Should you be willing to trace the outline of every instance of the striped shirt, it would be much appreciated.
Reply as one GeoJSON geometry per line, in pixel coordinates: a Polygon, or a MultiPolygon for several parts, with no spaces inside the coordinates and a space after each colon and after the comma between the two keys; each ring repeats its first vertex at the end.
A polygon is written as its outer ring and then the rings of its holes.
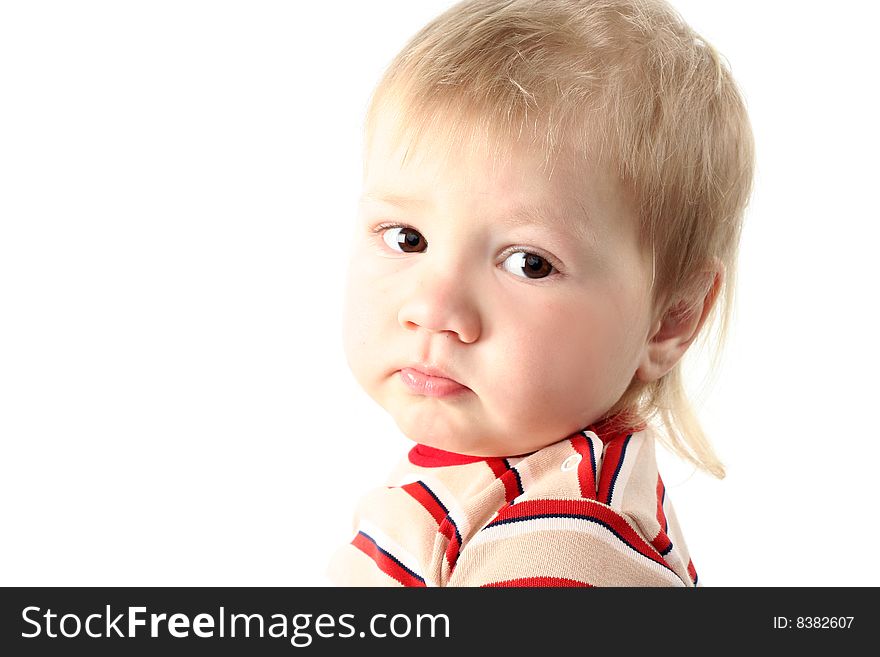
{"type": "Polygon", "coordinates": [[[643,426],[635,430],[609,431],[596,425],[526,456],[501,458],[463,456],[417,444],[393,473],[389,485],[371,492],[362,499],[355,515],[355,538],[333,556],[328,574],[337,585],[350,586],[696,586],[698,579],[656,465],[653,429],[643,426]]]}

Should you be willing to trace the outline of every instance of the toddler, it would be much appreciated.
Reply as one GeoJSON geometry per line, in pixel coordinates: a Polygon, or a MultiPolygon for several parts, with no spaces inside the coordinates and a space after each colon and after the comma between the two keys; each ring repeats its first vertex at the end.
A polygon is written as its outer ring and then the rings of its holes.
{"type": "Polygon", "coordinates": [[[681,358],[712,317],[719,320],[721,340],[730,305],[738,238],[754,170],[752,137],[743,101],[721,57],[660,0],[465,0],[428,24],[394,60],[373,95],[366,122],[364,184],[350,273],[345,336],[346,357],[357,380],[416,444],[383,487],[367,495],[358,508],[354,539],[334,556],[330,574],[337,584],[377,586],[695,586],[699,580],[656,466],[655,438],[718,478],[724,474],[682,391],[681,358]]]}

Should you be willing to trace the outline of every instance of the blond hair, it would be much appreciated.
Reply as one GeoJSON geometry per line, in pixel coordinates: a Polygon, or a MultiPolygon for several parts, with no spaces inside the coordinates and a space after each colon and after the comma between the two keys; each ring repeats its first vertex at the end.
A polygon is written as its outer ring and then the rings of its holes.
{"type": "MultiPolygon", "coordinates": [[[[654,252],[653,301],[660,315],[673,308],[678,312],[699,307],[706,295],[706,263],[719,260],[724,268],[720,291],[708,322],[716,328],[716,359],[730,323],[741,221],[751,190],[754,163],[753,140],[745,105],[727,66],[713,47],[693,31],[663,0],[464,0],[429,23],[397,54],[374,92],[366,120],[367,150],[379,115],[388,116],[411,148],[422,136],[443,134],[447,145],[482,139],[499,150],[523,140],[543,154],[550,173],[557,156],[592,158],[613,168],[637,205],[642,246],[654,252]]],[[[725,472],[702,428],[685,391],[680,361],[670,372],[650,384],[635,380],[607,416],[627,421],[660,416],[665,443],[678,455],[720,478],[725,472]]]]}

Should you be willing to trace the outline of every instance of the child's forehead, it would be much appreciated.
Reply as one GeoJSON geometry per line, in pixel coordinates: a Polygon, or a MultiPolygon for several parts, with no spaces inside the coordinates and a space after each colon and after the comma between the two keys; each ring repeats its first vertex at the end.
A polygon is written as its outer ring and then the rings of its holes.
{"type": "Polygon", "coordinates": [[[493,206],[498,212],[519,207],[536,209],[543,206],[560,205],[557,201],[571,192],[560,176],[544,172],[537,154],[484,140],[477,142],[455,142],[442,135],[424,135],[416,142],[394,139],[379,133],[373,141],[365,161],[364,198],[412,208],[438,198],[465,200],[474,205],[493,206]]]}
{"type": "Polygon", "coordinates": [[[486,114],[459,108],[411,108],[394,105],[372,114],[367,127],[366,140],[365,164],[369,164],[371,158],[397,159],[401,167],[414,160],[427,160],[452,164],[465,162],[495,172],[509,167],[534,167],[549,178],[556,160],[556,154],[545,148],[536,133],[527,133],[513,125],[486,114]]]}
{"type": "Polygon", "coordinates": [[[519,148],[507,142],[484,139],[462,141],[451,139],[446,135],[436,133],[420,135],[417,141],[406,137],[400,139],[387,133],[378,132],[372,141],[365,159],[365,187],[377,185],[383,187],[405,186],[411,188],[415,185],[430,187],[441,185],[447,189],[466,187],[470,189],[490,189],[513,197],[540,194],[546,190],[559,191],[563,184],[560,171],[545,170],[541,154],[528,149],[519,148]]]}
{"type": "Polygon", "coordinates": [[[363,201],[367,203],[381,202],[400,207],[413,207],[426,204],[439,188],[446,194],[462,192],[478,198],[484,194],[486,203],[499,212],[509,214],[512,223],[527,222],[539,217],[553,217],[559,223],[567,224],[580,233],[589,228],[587,218],[598,213],[608,214],[610,205],[618,206],[625,189],[607,167],[599,165],[590,158],[561,149],[550,157],[535,140],[526,139],[479,120],[445,122],[434,115],[431,121],[412,124],[379,115],[369,130],[365,158],[363,201]]]}

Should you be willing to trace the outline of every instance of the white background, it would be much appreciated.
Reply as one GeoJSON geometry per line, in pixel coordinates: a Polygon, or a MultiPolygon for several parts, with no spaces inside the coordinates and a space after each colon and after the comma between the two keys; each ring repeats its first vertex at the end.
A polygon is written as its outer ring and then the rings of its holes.
{"type": "MultiPolygon", "coordinates": [[[[0,585],[318,585],[330,551],[349,538],[349,520],[358,494],[378,482],[410,444],[355,384],[345,365],[340,336],[343,279],[359,181],[361,121],[370,90],[391,57],[423,23],[450,4],[447,0],[346,2],[6,2],[0,3],[0,450],[0,585]]],[[[875,27],[878,11],[872,2],[853,2],[830,12],[825,2],[679,0],[674,6],[727,57],[748,101],[758,146],[758,176],[743,238],[737,317],[717,382],[707,393],[702,416],[730,472],[721,483],[664,457],[663,473],[705,585],[880,585],[876,547],[878,539],[877,304],[878,227],[875,27]]]]}

